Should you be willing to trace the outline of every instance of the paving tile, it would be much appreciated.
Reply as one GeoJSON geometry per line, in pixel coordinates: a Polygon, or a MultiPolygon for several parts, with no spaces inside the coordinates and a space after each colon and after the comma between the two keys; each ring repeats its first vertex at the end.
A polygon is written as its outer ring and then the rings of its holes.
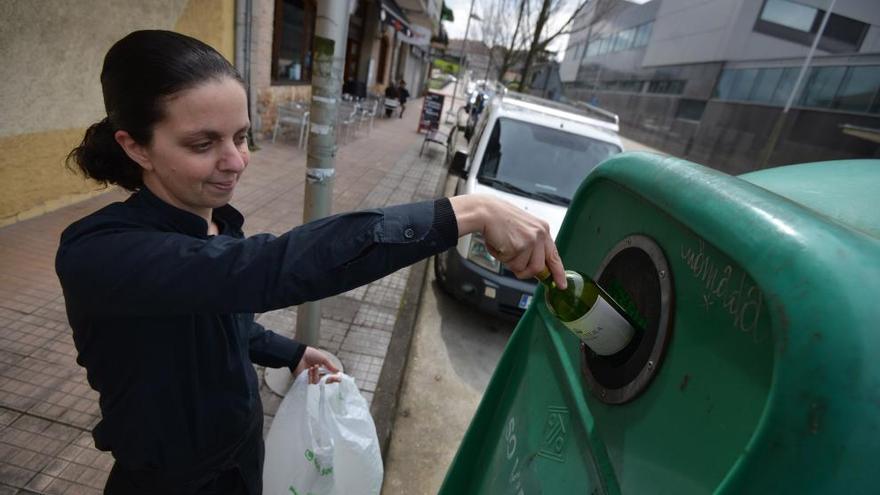
{"type": "Polygon", "coordinates": [[[376,305],[382,306],[396,310],[399,307],[404,290],[379,283],[375,283],[369,285],[364,301],[376,305]]]}
{"type": "Polygon", "coordinates": [[[392,331],[396,320],[397,310],[370,304],[363,304],[360,308],[354,322],[356,326],[366,327],[383,330],[390,332],[392,331]]]}
{"type": "Polygon", "coordinates": [[[36,472],[2,462],[0,465],[0,479],[4,483],[14,487],[24,487],[36,474],[36,472]]]}
{"type": "Polygon", "coordinates": [[[391,339],[391,332],[367,327],[352,326],[345,338],[342,347],[342,351],[358,353],[364,354],[384,359],[391,339]]]}

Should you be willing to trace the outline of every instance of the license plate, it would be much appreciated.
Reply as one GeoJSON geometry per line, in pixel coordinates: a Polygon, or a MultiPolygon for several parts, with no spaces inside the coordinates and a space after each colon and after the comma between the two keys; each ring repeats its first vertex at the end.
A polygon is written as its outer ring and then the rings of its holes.
{"type": "Polygon", "coordinates": [[[529,305],[532,299],[532,295],[526,294],[522,294],[518,304],[519,309],[526,309],[529,305]]]}

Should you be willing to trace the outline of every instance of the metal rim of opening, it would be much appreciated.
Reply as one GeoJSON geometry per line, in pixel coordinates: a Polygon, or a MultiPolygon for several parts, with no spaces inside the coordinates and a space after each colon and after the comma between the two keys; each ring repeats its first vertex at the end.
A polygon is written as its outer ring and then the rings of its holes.
{"type": "Polygon", "coordinates": [[[604,403],[617,405],[626,403],[634,399],[645,390],[661,366],[672,331],[673,302],[672,278],[667,259],[659,245],[652,238],[639,234],[635,234],[622,239],[607,254],[595,272],[595,280],[599,280],[606,269],[620,252],[636,247],[649,257],[655,268],[659,283],[660,313],[654,343],[647,360],[634,378],[621,388],[608,388],[597,381],[587,364],[587,355],[590,351],[581,342],[581,368],[588,387],[593,395],[604,403]]]}

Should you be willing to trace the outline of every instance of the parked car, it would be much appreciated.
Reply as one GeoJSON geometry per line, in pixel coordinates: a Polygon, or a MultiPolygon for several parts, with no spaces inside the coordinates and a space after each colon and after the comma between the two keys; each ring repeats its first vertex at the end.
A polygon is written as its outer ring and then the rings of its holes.
{"type": "MultiPolygon", "coordinates": [[[[488,194],[508,201],[547,221],[555,238],[574,193],[585,177],[603,160],[622,151],[617,116],[593,107],[577,107],[517,93],[498,94],[481,114],[468,140],[459,132],[450,140],[447,159],[450,173],[459,177],[455,194],[488,194]]],[[[475,234],[463,236],[455,247],[437,256],[434,263],[436,276],[442,288],[451,294],[488,312],[518,318],[530,302],[536,286],[535,281],[518,279],[490,254],[482,237],[475,234]]]]}

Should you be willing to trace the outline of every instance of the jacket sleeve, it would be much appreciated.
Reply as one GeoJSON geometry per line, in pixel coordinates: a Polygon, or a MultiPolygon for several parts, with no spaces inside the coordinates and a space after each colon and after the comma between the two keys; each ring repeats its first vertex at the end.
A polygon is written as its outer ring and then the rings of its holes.
{"type": "Polygon", "coordinates": [[[250,324],[248,328],[249,356],[252,363],[263,366],[274,368],[288,367],[292,369],[296,367],[303,355],[306,349],[305,345],[266,329],[250,316],[250,324]]]}
{"type": "Polygon", "coordinates": [[[263,234],[241,239],[223,235],[202,239],[178,233],[160,232],[109,221],[70,229],[63,234],[56,261],[56,268],[68,306],[74,305],[83,314],[120,315],[157,315],[203,313],[259,313],[328,297],[370,282],[454,245],[458,236],[455,215],[447,198],[437,200],[332,216],[300,226],[280,236],[263,234]]]}

